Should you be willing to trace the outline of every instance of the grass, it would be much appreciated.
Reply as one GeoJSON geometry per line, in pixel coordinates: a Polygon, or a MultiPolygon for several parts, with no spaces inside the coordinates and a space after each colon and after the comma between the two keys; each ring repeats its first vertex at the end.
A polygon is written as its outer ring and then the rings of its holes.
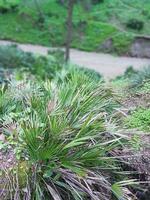
{"type": "MultiPolygon", "coordinates": [[[[30,19],[25,19],[25,20],[22,18],[17,14],[8,13],[7,17],[3,15],[0,16],[0,25],[1,29],[0,38],[3,39],[12,39],[15,41],[22,43],[26,43],[39,44],[47,46],[56,46],[56,45],[60,46],[64,45],[65,35],[64,25],[63,27],[64,22],[57,21],[54,17],[53,19],[49,19],[46,21],[45,28],[41,29],[38,27],[34,26],[32,20],[30,19]],[[8,21],[9,19],[9,24],[7,23],[8,21]]],[[[74,35],[74,39],[72,43],[72,47],[79,48],[79,49],[91,51],[97,49],[104,40],[109,39],[112,35],[118,31],[112,26],[102,23],[101,23],[90,21],[92,22],[88,22],[88,24],[84,31],[85,31],[85,35],[82,39],[80,33],[78,33],[74,35]]]]}
{"type": "Polygon", "coordinates": [[[128,110],[129,111],[125,114],[127,118],[123,118],[123,124],[128,128],[133,128],[146,132],[150,132],[149,125],[150,127],[150,112],[149,105],[150,85],[150,72],[149,74],[150,69],[149,67],[145,67],[141,70],[135,70],[131,67],[129,67],[124,74],[124,75],[118,77],[114,80],[112,81],[112,85],[115,91],[121,96],[123,104],[124,104],[124,98],[125,100],[125,106],[128,110]]]}
{"type": "Polygon", "coordinates": [[[146,66],[148,67],[145,67],[141,70],[137,71],[137,73],[133,73],[133,74],[130,79],[130,87],[134,89],[138,88],[138,89],[144,85],[144,84],[149,82],[150,80],[150,66],[146,66]]]}
{"type": "MultiPolygon", "coordinates": [[[[108,85],[99,74],[93,71],[75,66],[70,64],[66,65],[57,58],[60,52],[54,52],[46,58],[25,53],[13,46],[13,47],[0,47],[1,64],[5,67],[20,70],[30,66],[30,70],[16,81],[16,75],[12,71],[8,82],[1,83],[0,88],[0,119],[1,135],[5,136],[5,141],[0,142],[0,146],[3,158],[5,162],[6,154],[12,154],[10,148],[14,150],[14,162],[6,168],[2,168],[0,172],[1,176],[7,184],[0,184],[0,194],[4,200],[9,198],[16,199],[24,199],[27,195],[29,200],[38,199],[52,199],[56,200],[71,199],[76,200],[92,198],[96,200],[100,199],[105,200],[118,198],[128,200],[129,198],[128,194],[135,198],[135,195],[131,193],[137,189],[135,185],[140,184],[137,170],[134,175],[129,173],[128,165],[122,161],[122,152],[127,149],[138,149],[142,148],[142,144],[136,136],[131,140],[130,136],[123,134],[127,131],[117,122],[125,118],[119,100],[123,93],[119,92],[118,88],[123,86],[127,88],[123,78],[118,78],[114,84],[108,85]],[[47,74],[53,72],[53,77],[47,74]],[[44,62],[48,63],[48,69],[44,62]],[[116,95],[116,87],[118,91],[116,95]]],[[[128,119],[131,127],[136,126],[148,131],[149,117],[149,109],[136,110],[128,119]]],[[[132,74],[138,73],[129,68],[125,74],[125,81],[132,77],[132,74]]]]}
{"type": "Polygon", "coordinates": [[[140,109],[135,110],[126,120],[126,125],[130,128],[136,128],[142,131],[145,131],[150,132],[150,109],[138,108],[140,109]]]}
{"type": "Polygon", "coordinates": [[[95,49],[95,50],[99,48],[102,43],[106,40],[112,37],[117,31],[118,30],[114,27],[110,25],[103,23],[98,22],[88,21],[88,23],[85,29],[85,34],[83,38],[81,37],[80,39],[80,35],[73,41],[72,46],[79,49],[91,51],[95,49]]]}
{"type": "Polygon", "coordinates": [[[119,54],[123,54],[126,53],[127,55],[130,48],[131,43],[132,44],[134,38],[133,34],[121,32],[117,32],[119,33],[115,35],[112,40],[113,40],[113,45],[116,53],[117,52],[119,54]]]}
{"type": "Polygon", "coordinates": [[[20,0],[5,0],[7,1],[3,0],[0,0],[0,7],[6,8],[4,7],[8,8],[12,5],[18,5],[20,2],[20,0]]]}
{"type": "Polygon", "coordinates": [[[141,88],[139,89],[141,93],[150,93],[150,81],[146,81],[148,82],[145,82],[141,88]]]}
{"type": "MultiPolygon", "coordinates": [[[[107,51],[100,48],[103,43],[109,39],[111,39],[113,44],[112,48],[108,51],[112,52],[116,52],[118,54],[122,54],[127,53],[132,42],[136,34],[149,34],[149,26],[147,25],[149,21],[148,17],[149,13],[147,9],[148,3],[145,3],[143,10],[139,12],[137,17],[137,9],[141,6],[140,1],[136,1],[134,8],[133,6],[135,2],[127,2],[127,5],[123,5],[115,0],[113,0],[110,5],[108,1],[105,1],[99,5],[94,5],[90,12],[86,12],[80,5],[76,5],[74,11],[73,19],[74,27],[74,35],[72,43],[72,47],[77,48],[88,51],[96,51],[100,49],[102,51],[107,51]],[[145,25],[143,30],[139,32],[132,30],[130,30],[125,27],[125,23],[131,18],[131,12],[134,18],[139,18],[144,20],[145,25]]],[[[7,39],[16,41],[22,43],[28,43],[39,44],[47,46],[62,46],[65,44],[65,40],[66,30],[65,25],[66,9],[58,4],[54,0],[50,2],[46,0],[42,1],[38,1],[45,20],[44,24],[41,24],[38,22],[39,18],[39,14],[37,10],[33,1],[30,1],[25,4],[22,2],[18,9],[19,11],[12,12],[8,12],[0,15],[0,29],[1,27],[0,38],[3,39],[7,39]]]]}
{"type": "Polygon", "coordinates": [[[16,41],[22,43],[29,43],[45,45],[51,46],[50,40],[50,36],[48,33],[48,31],[43,32],[38,29],[37,27],[33,27],[33,25],[30,20],[25,20],[21,19],[19,15],[14,13],[8,13],[10,14],[0,16],[0,28],[1,26],[0,38],[3,39],[11,40],[16,41]],[[9,24],[8,22],[9,20],[9,24]],[[38,41],[40,42],[37,42],[38,41]]]}
{"type": "MultiPolygon", "coordinates": [[[[109,132],[109,137],[105,136],[105,122],[105,113],[111,115],[114,106],[113,99],[113,95],[107,87],[100,81],[89,79],[87,73],[79,73],[72,66],[67,74],[63,77],[64,71],[52,81],[48,81],[39,83],[33,80],[12,81],[6,90],[1,88],[0,98],[1,102],[7,102],[7,104],[1,104],[1,124],[3,128],[3,134],[7,134],[7,139],[13,146],[19,156],[18,164],[13,169],[19,171],[13,180],[17,177],[18,186],[15,192],[11,186],[11,194],[6,185],[5,191],[9,195],[22,197],[27,194],[31,197],[30,199],[38,198],[53,199],[84,199],[89,197],[93,199],[108,199],[113,192],[116,197],[126,198],[127,194],[123,192],[125,186],[113,183],[121,181],[119,175],[113,182],[109,177],[116,173],[116,169],[121,172],[122,170],[115,158],[108,156],[109,152],[118,148],[122,148],[124,144],[125,140],[124,136],[109,132]],[[26,189],[26,194],[21,193],[24,186],[26,189]],[[8,119],[13,122],[8,124],[8,119]]],[[[9,179],[10,184],[15,185],[17,182],[9,179]]]]}

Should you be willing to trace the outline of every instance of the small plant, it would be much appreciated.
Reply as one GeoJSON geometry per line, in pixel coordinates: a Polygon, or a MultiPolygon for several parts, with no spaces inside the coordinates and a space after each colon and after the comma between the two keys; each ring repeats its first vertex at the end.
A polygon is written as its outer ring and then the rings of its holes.
{"type": "Polygon", "coordinates": [[[144,28],[144,22],[138,19],[132,19],[128,20],[128,21],[126,25],[127,27],[135,30],[140,31],[144,28]]]}
{"type": "Polygon", "coordinates": [[[148,131],[149,133],[150,129],[150,109],[145,109],[141,108],[136,110],[128,117],[127,117],[126,121],[126,125],[130,128],[137,128],[144,131],[148,131]]]}
{"type": "Polygon", "coordinates": [[[145,82],[141,88],[140,87],[139,92],[143,93],[147,94],[145,93],[150,93],[150,81],[146,81],[148,82],[145,82]]]}
{"type": "Polygon", "coordinates": [[[150,66],[144,68],[141,70],[137,71],[137,73],[135,73],[130,77],[129,84],[131,88],[138,88],[143,86],[143,84],[144,84],[150,80],[150,66]]]}
{"type": "Polygon", "coordinates": [[[142,145],[141,144],[141,137],[140,139],[139,135],[135,135],[137,134],[133,135],[133,136],[130,141],[131,147],[134,149],[132,150],[139,151],[140,150],[142,145]]]}
{"type": "Polygon", "coordinates": [[[118,76],[114,79],[117,80],[123,80],[128,79],[132,77],[139,72],[136,70],[131,66],[127,68],[123,75],[118,76]]]}
{"type": "Polygon", "coordinates": [[[32,64],[33,62],[34,64],[34,58],[32,54],[30,53],[26,53],[24,52],[15,45],[10,45],[6,46],[1,46],[0,49],[0,67],[7,68],[7,69],[11,69],[25,67],[30,68],[32,64]]]}

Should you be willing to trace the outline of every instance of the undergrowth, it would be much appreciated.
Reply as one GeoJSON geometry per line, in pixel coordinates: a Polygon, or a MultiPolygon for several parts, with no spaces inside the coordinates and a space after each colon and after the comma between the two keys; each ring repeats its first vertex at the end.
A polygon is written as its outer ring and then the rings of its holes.
{"type": "MultiPolygon", "coordinates": [[[[127,200],[136,198],[135,191],[139,181],[135,173],[130,172],[129,168],[126,169],[127,165],[117,153],[132,147],[138,150],[141,148],[140,138],[135,136],[132,138],[123,132],[122,128],[125,124],[127,128],[135,128],[149,132],[150,118],[150,109],[139,108],[135,110],[128,116],[120,107],[120,93],[114,89],[113,85],[106,84],[101,75],[94,71],[78,67],[70,64],[66,65],[63,61],[63,52],[56,51],[46,57],[23,52],[15,46],[0,47],[0,61],[1,69],[6,69],[10,70],[10,76],[6,73],[2,71],[7,82],[2,81],[0,85],[0,136],[4,136],[4,141],[0,143],[0,148],[3,152],[2,157],[4,160],[6,153],[11,153],[10,148],[14,151],[14,161],[8,168],[2,167],[0,172],[2,181],[0,184],[0,194],[3,199],[18,199],[38,200],[45,199],[64,200],[68,199],[78,200],[91,199],[95,200],[121,199],[127,200]],[[125,121],[122,127],[118,123],[118,118],[125,121]]],[[[114,82],[118,88],[122,88],[121,97],[125,98],[126,92],[136,94],[143,87],[149,88],[149,67],[141,71],[135,71],[130,67],[123,76],[117,78],[114,82]]]]}
{"type": "Polygon", "coordinates": [[[96,75],[97,78],[93,79],[93,75],[85,69],[79,69],[73,66],[67,68],[57,72],[57,76],[51,80],[37,82],[36,78],[32,77],[17,81],[13,79],[6,84],[0,86],[0,108],[1,112],[0,122],[2,133],[5,137],[8,143],[13,149],[18,159],[11,168],[6,170],[2,168],[2,176],[7,183],[6,185],[1,184],[1,196],[5,199],[9,198],[16,199],[28,197],[28,199],[55,199],[53,200],[73,199],[77,200],[90,198],[96,200],[100,199],[105,200],[118,198],[129,199],[129,195],[133,196],[128,185],[137,184],[137,180],[130,180],[128,176],[123,174],[123,170],[117,158],[113,156],[112,152],[123,147],[128,144],[128,139],[116,129],[113,129],[110,122],[113,113],[118,104],[115,99],[115,95],[111,89],[96,75]]]}
{"type": "Polygon", "coordinates": [[[142,130],[140,131],[145,131],[150,132],[150,109],[148,109],[140,108],[136,110],[131,113],[132,114],[128,116],[126,120],[126,125],[130,128],[136,128],[142,130]]]}

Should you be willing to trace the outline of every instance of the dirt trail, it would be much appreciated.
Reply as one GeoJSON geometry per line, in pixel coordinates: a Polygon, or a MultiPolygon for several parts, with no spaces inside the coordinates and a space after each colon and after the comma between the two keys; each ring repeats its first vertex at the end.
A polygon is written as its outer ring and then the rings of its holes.
{"type": "MultiPolygon", "coordinates": [[[[78,50],[72,49],[71,50],[71,62],[77,64],[81,66],[84,66],[88,68],[93,69],[101,73],[106,77],[108,78],[112,78],[123,73],[126,69],[127,67],[132,66],[136,69],[139,69],[145,66],[150,66],[150,59],[139,58],[123,57],[117,57],[107,54],[92,52],[86,52],[78,50]]],[[[24,44],[17,44],[22,50],[40,54],[45,55],[47,54],[48,49],[54,49],[38,45],[24,44]]],[[[0,45],[6,45],[14,43],[15,42],[5,41],[1,41],[0,39],[0,45]]]]}

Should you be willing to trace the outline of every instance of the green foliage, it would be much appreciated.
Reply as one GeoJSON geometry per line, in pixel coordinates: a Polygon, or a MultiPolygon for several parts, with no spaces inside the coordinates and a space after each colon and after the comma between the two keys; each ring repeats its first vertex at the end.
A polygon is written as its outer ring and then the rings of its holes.
{"type": "Polygon", "coordinates": [[[117,52],[119,54],[128,53],[128,51],[130,47],[130,45],[131,45],[134,38],[135,37],[131,34],[130,33],[118,32],[119,33],[115,35],[112,40],[113,40],[113,46],[115,50],[115,52],[117,52]]]}
{"type": "Polygon", "coordinates": [[[16,78],[20,79],[22,78],[22,74],[23,72],[27,72],[32,73],[35,77],[41,79],[45,79],[47,78],[52,79],[56,77],[60,70],[61,71],[63,67],[66,74],[67,73],[69,78],[71,72],[73,71],[77,72],[80,74],[86,75],[88,77],[92,80],[92,79],[96,81],[100,81],[102,77],[100,74],[93,70],[84,68],[72,67],[68,66],[64,66],[64,52],[60,50],[50,51],[49,52],[48,56],[45,56],[35,55],[31,53],[25,52],[18,48],[17,48],[16,44],[11,46],[4,46],[0,47],[0,75],[1,81],[7,80],[8,77],[15,72],[16,78]]]}
{"type": "Polygon", "coordinates": [[[135,110],[126,120],[126,125],[130,128],[137,128],[144,131],[148,131],[149,133],[150,129],[150,109],[138,108],[140,109],[135,110]]]}
{"type": "Polygon", "coordinates": [[[92,0],[92,3],[95,4],[104,3],[104,0],[92,0]]]}
{"type": "Polygon", "coordinates": [[[142,93],[150,93],[150,81],[146,81],[148,82],[145,82],[141,88],[138,90],[142,93]]]}
{"type": "Polygon", "coordinates": [[[132,150],[139,151],[142,145],[141,146],[141,141],[140,136],[135,134],[135,136],[134,134],[130,141],[131,147],[134,149],[132,150]]]}
{"type": "Polygon", "coordinates": [[[4,46],[0,47],[0,76],[1,82],[7,80],[15,71],[15,75],[17,79],[22,79],[23,75],[23,72],[27,72],[32,74],[37,77],[35,78],[42,79],[47,79],[45,78],[51,79],[55,78],[59,72],[60,71],[64,68],[65,73],[69,74],[67,76],[69,77],[71,72],[73,71],[77,72],[80,74],[86,75],[88,77],[92,80],[99,81],[102,79],[102,76],[98,73],[96,71],[84,68],[72,67],[64,65],[64,52],[58,49],[58,50],[53,51],[49,51],[48,56],[35,55],[31,53],[25,52],[18,48],[17,48],[16,44],[11,46],[4,46]]]}
{"type": "Polygon", "coordinates": [[[144,22],[137,19],[129,19],[129,20],[126,25],[127,27],[135,30],[140,31],[144,28],[144,22]]]}
{"type": "MultiPolygon", "coordinates": [[[[140,20],[138,21],[143,21],[145,25],[142,30],[139,34],[150,34],[149,26],[148,26],[150,18],[148,20],[148,17],[150,14],[147,8],[150,7],[149,3],[145,1],[144,8],[140,0],[136,1],[126,1],[126,3],[121,3],[121,1],[114,0],[110,2],[106,0],[102,3],[93,4],[93,5],[88,13],[80,4],[76,4],[73,15],[74,35],[72,43],[72,47],[73,47],[89,51],[97,50],[101,44],[105,42],[108,39],[112,39],[113,43],[113,47],[110,51],[114,51],[120,54],[127,53],[130,46],[134,38],[134,33],[136,33],[136,30],[129,29],[125,31],[126,27],[125,24],[132,18],[140,20]],[[139,8],[143,7],[143,10],[139,9],[139,8]]],[[[47,0],[38,0],[38,7],[34,0],[30,1],[23,1],[19,2],[18,11],[10,12],[0,15],[0,25],[1,29],[0,36],[1,39],[7,39],[14,40],[18,42],[27,43],[39,44],[49,46],[61,46],[65,44],[66,27],[66,23],[65,21],[67,12],[66,11],[66,7],[60,4],[58,4],[56,0],[49,1],[47,0]]],[[[10,1],[7,1],[9,5],[10,1]]],[[[18,5],[18,2],[15,3],[18,5]]]]}
{"type": "Polygon", "coordinates": [[[47,79],[45,78],[53,79],[56,75],[56,74],[60,69],[61,71],[62,65],[62,63],[59,63],[57,59],[55,57],[51,56],[46,57],[42,56],[38,56],[34,58],[34,62],[31,67],[30,72],[41,79],[47,79]]]}
{"type": "Polygon", "coordinates": [[[128,80],[138,73],[138,71],[136,70],[131,66],[127,68],[123,75],[117,76],[114,80],[114,81],[118,80],[122,80],[123,81],[128,80]]]}
{"type": "Polygon", "coordinates": [[[136,70],[131,66],[127,68],[124,74],[124,78],[130,78],[137,73],[137,70],[136,70]]]}
{"type": "Polygon", "coordinates": [[[20,0],[0,0],[0,13],[3,14],[7,13],[8,12],[12,12],[16,11],[16,9],[20,2],[20,0]]]}
{"type": "Polygon", "coordinates": [[[79,69],[77,70],[76,68],[77,72],[79,70],[79,71],[83,71],[83,73],[93,80],[97,81],[101,81],[100,80],[102,81],[102,77],[103,76],[94,70],[85,68],[81,68],[79,69]]]}
{"type": "Polygon", "coordinates": [[[29,72],[35,75],[40,78],[44,79],[47,78],[52,79],[56,74],[56,72],[60,70],[63,62],[63,58],[61,56],[61,62],[60,64],[60,59],[58,59],[58,57],[60,54],[56,51],[54,56],[50,55],[46,57],[47,56],[41,56],[37,55],[37,56],[31,53],[25,52],[18,48],[14,45],[10,46],[1,46],[0,49],[0,70],[1,68],[0,75],[1,79],[8,78],[4,76],[9,76],[10,73],[11,75],[13,71],[17,71],[18,75],[22,73],[23,71],[25,72],[29,72]]]}
{"type": "Polygon", "coordinates": [[[108,39],[114,34],[117,32],[116,28],[110,25],[103,23],[91,21],[88,21],[84,31],[85,32],[84,37],[77,36],[79,37],[73,39],[72,46],[80,49],[85,50],[91,51],[95,49],[98,49],[103,42],[108,39]]]}
{"type": "MultiPolygon", "coordinates": [[[[128,67],[124,74],[116,77],[112,82],[113,86],[117,88],[122,90],[122,89],[127,91],[125,92],[133,93],[135,94],[136,93],[140,95],[141,94],[145,95],[150,93],[150,67],[148,66],[149,67],[144,67],[144,68],[140,70],[136,70],[132,67],[128,67]]],[[[128,95],[127,93],[125,94],[128,95]]]]}
{"type": "Polygon", "coordinates": [[[0,49],[0,67],[7,68],[16,68],[20,67],[18,68],[25,67],[30,67],[30,65],[34,62],[34,58],[33,58],[32,54],[28,53],[26,53],[21,50],[15,45],[9,46],[10,45],[6,46],[1,46],[0,49]]]}
{"type": "MultiPolygon", "coordinates": [[[[113,191],[117,197],[118,191],[115,186],[111,187],[112,181],[107,176],[112,176],[117,171],[122,171],[115,158],[108,156],[111,151],[122,147],[125,141],[124,136],[106,131],[106,125],[108,126],[106,118],[110,116],[115,105],[113,98],[113,94],[110,89],[97,79],[95,79],[84,69],[78,70],[71,65],[57,74],[53,81],[48,81],[39,83],[33,80],[12,81],[6,88],[1,88],[1,93],[2,105],[2,113],[0,122],[2,127],[3,133],[9,131],[9,136],[13,135],[11,141],[16,152],[19,150],[20,157],[17,155],[21,165],[23,159],[28,169],[28,174],[25,179],[24,169],[19,172],[18,176],[23,173],[24,180],[22,189],[22,180],[18,179],[19,183],[18,195],[25,195],[19,193],[26,187],[26,193],[30,193],[33,199],[39,197],[40,199],[44,196],[45,199],[80,199],[89,198],[108,199],[113,191]],[[15,126],[11,127],[11,120],[15,126]]],[[[115,181],[121,181],[118,176],[115,181]]],[[[120,195],[126,199],[124,193],[120,195]]]]}
{"type": "Polygon", "coordinates": [[[51,46],[53,41],[54,37],[55,36],[51,35],[51,29],[54,30],[54,29],[53,25],[50,30],[47,26],[47,28],[44,29],[46,30],[41,31],[39,27],[35,25],[34,24],[32,19],[27,17],[22,16],[22,17],[15,13],[9,13],[6,15],[0,15],[0,28],[1,26],[0,37],[2,39],[7,39],[15,41],[22,43],[26,43],[39,44],[44,45],[51,46]],[[50,40],[51,37],[51,42],[50,40]]]}
{"type": "Polygon", "coordinates": [[[150,66],[146,67],[141,70],[137,71],[137,73],[133,74],[134,75],[130,77],[130,87],[133,88],[141,88],[139,87],[143,86],[144,83],[149,81],[150,79],[150,67],[148,67],[150,66]]]}

